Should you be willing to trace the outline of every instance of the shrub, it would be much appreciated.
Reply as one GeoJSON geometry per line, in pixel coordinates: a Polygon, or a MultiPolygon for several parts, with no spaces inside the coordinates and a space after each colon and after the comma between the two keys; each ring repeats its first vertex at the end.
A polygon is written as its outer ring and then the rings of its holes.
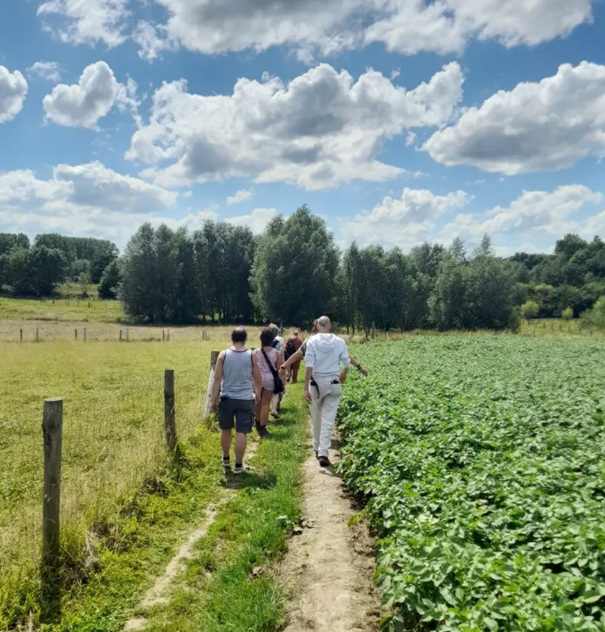
{"type": "Polygon", "coordinates": [[[563,320],[567,321],[571,321],[573,319],[574,315],[573,308],[569,307],[564,310],[563,309],[562,316],[563,320]]]}
{"type": "Polygon", "coordinates": [[[526,320],[535,319],[539,312],[539,307],[537,303],[530,300],[525,303],[521,308],[521,313],[522,317],[526,320]]]}

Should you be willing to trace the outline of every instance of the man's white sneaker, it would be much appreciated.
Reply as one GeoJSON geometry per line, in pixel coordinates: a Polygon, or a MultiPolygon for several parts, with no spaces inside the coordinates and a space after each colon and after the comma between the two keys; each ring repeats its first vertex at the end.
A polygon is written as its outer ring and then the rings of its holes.
{"type": "Polygon", "coordinates": [[[240,475],[251,470],[251,468],[244,464],[238,465],[236,464],[235,469],[234,467],[233,474],[236,475],[240,475]]]}

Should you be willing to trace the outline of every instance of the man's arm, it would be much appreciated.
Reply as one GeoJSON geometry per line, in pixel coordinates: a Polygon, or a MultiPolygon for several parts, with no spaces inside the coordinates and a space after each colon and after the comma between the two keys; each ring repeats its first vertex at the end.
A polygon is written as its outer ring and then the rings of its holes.
{"type": "Polygon", "coordinates": [[[312,404],[312,399],[310,389],[310,383],[312,377],[313,369],[307,366],[305,369],[304,397],[309,404],[312,404]]]}
{"type": "Polygon", "coordinates": [[[356,367],[365,378],[368,374],[366,370],[362,365],[362,364],[355,359],[352,355],[349,355],[350,362],[352,366],[356,367]]]}
{"type": "Polygon", "coordinates": [[[305,398],[309,404],[313,403],[310,390],[310,384],[313,372],[316,356],[315,350],[312,342],[308,343],[305,358],[306,367],[305,372],[305,379],[304,394],[305,398]]]}
{"type": "Polygon", "coordinates": [[[225,351],[222,351],[219,355],[215,369],[214,381],[213,383],[211,397],[211,403],[210,408],[211,412],[217,412],[217,403],[220,392],[221,385],[223,377],[223,364],[225,355],[225,351]]]}
{"type": "Polygon", "coordinates": [[[283,370],[285,370],[291,366],[293,364],[299,360],[302,360],[303,355],[302,354],[302,353],[300,349],[293,354],[292,354],[288,360],[283,364],[279,367],[283,370]]]}
{"type": "Polygon", "coordinates": [[[350,356],[345,342],[341,338],[341,349],[339,359],[340,365],[342,368],[339,378],[340,383],[343,384],[346,380],[347,375],[350,364],[350,356]]]}
{"type": "Polygon", "coordinates": [[[254,382],[255,398],[257,404],[260,400],[260,398],[262,391],[262,376],[259,364],[257,360],[256,351],[253,351],[253,378],[254,382]]]}

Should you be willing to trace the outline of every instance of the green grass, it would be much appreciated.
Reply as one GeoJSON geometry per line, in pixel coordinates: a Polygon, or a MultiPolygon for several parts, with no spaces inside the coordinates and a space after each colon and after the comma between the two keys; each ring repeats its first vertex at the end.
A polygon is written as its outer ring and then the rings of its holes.
{"type": "Polygon", "coordinates": [[[225,507],[207,537],[199,543],[196,556],[189,564],[186,572],[180,580],[172,602],[169,606],[157,609],[150,621],[149,632],[276,632],[284,624],[284,596],[273,574],[271,566],[286,549],[287,535],[300,519],[301,484],[301,466],[305,453],[308,411],[300,386],[290,387],[282,420],[271,426],[272,438],[262,442],[254,461],[255,471],[245,478],[234,500],[225,507]]]}
{"type": "Polygon", "coordinates": [[[69,322],[112,323],[125,322],[129,320],[124,314],[121,302],[113,301],[80,299],[72,296],[67,298],[43,299],[38,300],[34,299],[8,298],[3,296],[0,299],[0,320],[26,321],[31,320],[69,322]]]}
{"type": "MultiPolygon", "coordinates": [[[[207,343],[89,344],[63,342],[34,345],[0,344],[9,375],[4,384],[4,405],[0,410],[0,462],[9,464],[0,480],[0,630],[30,619],[36,628],[56,632],[118,631],[173,554],[176,546],[201,519],[207,506],[226,492],[217,430],[202,423],[210,350],[225,347],[226,338],[207,343]],[[40,593],[39,577],[42,465],[41,417],[44,398],[64,396],[63,486],[62,491],[62,570],[57,584],[63,587],[60,602],[45,600],[40,593]],[[177,400],[177,431],[183,444],[179,468],[170,464],[163,439],[163,368],[175,368],[177,400]],[[51,624],[39,625],[50,616],[51,624]]],[[[300,467],[307,413],[299,387],[290,394],[283,421],[275,429],[275,437],[259,446],[255,472],[244,478],[231,502],[225,506],[199,555],[212,558],[220,583],[205,582],[195,603],[204,603],[204,613],[214,610],[217,621],[232,615],[221,611],[229,605],[221,599],[233,581],[243,580],[238,589],[249,596],[247,611],[258,625],[270,626],[281,617],[279,589],[266,576],[257,582],[247,582],[248,566],[268,563],[283,550],[287,528],[298,518],[300,467]],[[263,594],[261,610],[252,608],[258,594],[263,594]],[[267,518],[287,515],[286,521],[267,518]]],[[[244,628],[267,631],[276,627],[244,628]]]]}
{"type": "Polygon", "coordinates": [[[35,605],[41,534],[41,508],[43,455],[41,425],[43,400],[50,397],[64,397],[62,492],[63,553],[73,566],[80,567],[87,563],[88,550],[95,533],[114,518],[150,478],[165,468],[167,460],[163,431],[163,377],[165,368],[175,369],[177,405],[177,433],[184,442],[194,436],[203,415],[210,351],[225,345],[226,341],[210,343],[151,343],[144,345],[53,343],[34,345],[0,344],[6,371],[3,383],[3,404],[0,410],[0,462],[7,464],[0,481],[0,629],[35,605]]]}

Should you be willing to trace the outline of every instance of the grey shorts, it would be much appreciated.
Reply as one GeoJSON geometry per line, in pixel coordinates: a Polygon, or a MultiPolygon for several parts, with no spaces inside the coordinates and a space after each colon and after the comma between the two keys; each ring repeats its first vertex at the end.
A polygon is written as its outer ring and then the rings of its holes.
{"type": "Polygon", "coordinates": [[[241,400],[226,398],[221,398],[218,413],[219,426],[221,430],[231,430],[235,427],[237,433],[250,434],[254,428],[255,404],[254,400],[241,400]]]}

